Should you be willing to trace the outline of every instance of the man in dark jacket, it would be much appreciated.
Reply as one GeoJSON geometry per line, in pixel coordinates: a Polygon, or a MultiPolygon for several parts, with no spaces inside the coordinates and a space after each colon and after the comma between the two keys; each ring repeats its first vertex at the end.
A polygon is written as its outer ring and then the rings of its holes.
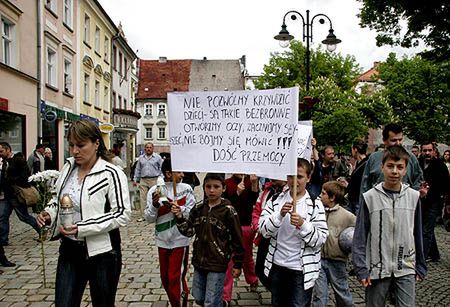
{"type": "Polygon", "coordinates": [[[0,142],[0,156],[2,159],[2,165],[0,183],[0,191],[3,192],[3,199],[0,199],[0,244],[3,246],[8,245],[9,231],[9,219],[12,212],[14,210],[21,221],[26,223],[35,229],[39,235],[40,230],[35,219],[28,212],[27,205],[19,203],[15,194],[14,186],[26,187],[30,187],[28,180],[30,173],[26,162],[22,153],[16,153],[14,156],[11,151],[11,146],[5,142],[0,142]]]}
{"type": "Polygon", "coordinates": [[[440,257],[436,242],[434,231],[436,220],[442,213],[443,197],[449,184],[448,179],[449,174],[446,165],[441,160],[434,157],[435,148],[431,141],[421,145],[421,155],[419,159],[419,163],[424,173],[424,179],[429,188],[427,195],[422,200],[423,224],[423,245],[425,260],[428,256],[434,262],[439,261],[440,257]]]}

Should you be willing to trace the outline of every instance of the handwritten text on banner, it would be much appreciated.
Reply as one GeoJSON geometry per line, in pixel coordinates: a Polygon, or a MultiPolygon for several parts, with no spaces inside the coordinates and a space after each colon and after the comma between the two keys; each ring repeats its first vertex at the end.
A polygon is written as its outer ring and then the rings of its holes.
{"type": "Polygon", "coordinates": [[[296,135],[298,107],[298,88],[251,91],[197,92],[173,93],[168,93],[170,142],[173,170],[237,173],[273,174],[272,178],[281,178],[285,179],[287,174],[295,174],[296,166],[297,148],[296,135]]]}

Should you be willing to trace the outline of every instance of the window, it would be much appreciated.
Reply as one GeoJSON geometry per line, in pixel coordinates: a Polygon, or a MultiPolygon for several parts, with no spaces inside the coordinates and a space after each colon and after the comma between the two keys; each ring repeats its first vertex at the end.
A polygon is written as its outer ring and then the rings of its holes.
{"type": "Polygon", "coordinates": [[[117,108],[116,96],[116,92],[113,91],[112,94],[112,100],[113,100],[112,102],[113,108],[117,108]]]}
{"type": "Polygon", "coordinates": [[[84,102],[90,102],[90,78],[89,74],[85,74],[84,77],[84,102]]]}
{"type": "Polygon", "coordinates": [[[153,138],[152,133],[152,127],[146,127],[145,130],[145,138],[147,139],[151,139],[153,138]]]}
{"type": "Polygon", "coordinates": [[[122,54],[119,50],[119,64],[118,62],[119,68],[119,73],[122,77],[122,54]]]}
{"type": "Polygon", "coordinates": [[[1,49],[0,60],[5,64],[10,66],[14,66],[14,37],[15,25],[2,17],[1,20],[1,49]]]}
{"type": "Polygon", "coordinates": [[[104,110],[109,110],[109,89],[106,85],[104,88],[104,100],[103,98],[104,104],[104,110]]]}
{"type": "Polygon", "coordinates": [[[127,99],[124,98],[124,105],[123,109],[127,110],[127,99]]]}
{"type": "Polygon", "coordinates": [[[121,109],[122,109],[122,96],[120,95],[118,95],[118,108],[121,109]]]}
{"type": "Polygon", "coordinates": [[[84,22],[84,42],[88,44],[90,44],[90,17],[87,15],[85,15],[84,22]]]}
{"type": "Polygon", "coordinates": [[[153,110],[153,105],[151,104],[145,104],[144,109],[145,107],[145,116],[147,116],[152,117],[153,115],[152,116],[153,110]]]}
{"type": "Polygon", "coordinates": [[[95,105],[96,107],[100,107],[100,82],[96,80],[95,81],[95,89],[94,87],[95,93],[95,105]]]}
{"type": "Polygon", "coordinates": [[[56,51],[49,47],[47,47],[47,84],[52,86],[57,87],[56,72],[56,51]]]}
{"type": "Polygon", "coordinates": [[[67,93],[71,93],[72,91],[72,70],[71,63],[68,59],[64,59],[64,92],[67,93]]]}
{"type": "Polygon", "coordinates": [[[159,104],[158,107],[158,117],[165,117],[166,115],[166,105],[164,104],[159,104]]]}
{"type": "Polygon", "coordinates": [[[113,68],[116,72],[117,70],[117,57],[116,59],[117,53],[116,55],[117,51],[116,46],[113,46],[113,68]]]}
{"type": "Polygon", "coordinates": [[[159,131],[158,138],[161,139],[165,139],[165,127],[158,127],[159,131]]]}
{"type": "Polygon", "coordinates": [[[46,7],[52,11],[52,12],[56,13],[57,5],[56,0],[46,0],[46,7]]]}
{"type": "Polygon", "coordinates": [[[106,35],[105,37],[104,44],[104,60],[108,62],[109,62],[109,39],[106,35]]]}
{"type": "Polygon", "coordinates": [[[97,27],[96,26],[95,33],[95,51],[98,53],[100,53],[100,29],[97,27]]]}
{"type": "Polygon", "coordinates": [[[124,78],[126,81],[127,77],[127,60],[128,59],[124,58],[124,78]]]}
{"type": "Polygon", "coordinates": [[[73,8],[73,4],[72,0],[64,0],[63,16],[63,20],[64,24],[65,24],[71,28],[72,28],[72,21],[73,15],[72,17],[73,8]]]}

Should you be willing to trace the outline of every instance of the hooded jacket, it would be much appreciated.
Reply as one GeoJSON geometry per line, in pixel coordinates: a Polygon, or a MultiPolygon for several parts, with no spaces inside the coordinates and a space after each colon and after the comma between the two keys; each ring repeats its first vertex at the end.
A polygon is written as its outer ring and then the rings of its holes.
{"type": "Polygon", "coordinates": [[[354,268],[359,280],[366,279],[369,275],[371,279],[380,279],[392,276],[399,277],[417,273],[421,278],[425,277],[427,271],[423,253],[422,241],[421,210],[419,203],[419,192],[411,188],[407,184],[403,184],[399,193],[390,195],[383,188],[383,182],[363,194],[364,201],[356,223],[352,249],[352,255],[354,268]]]}
{"type": "MultiPolygon", "coordinates": [[[[99,158],[91,170],[84,178],[82,184],[80,200],[81,216],[81,221],[77,222],[78,230],[77,238],[85,240],[89,257],[104,253],[110,251],[114,248],[120,248],[120,234],[117,228],[127,225],[130,220],[131,210],[127,178],[124,172],[117,167],[101,158],[99,158]]],[[[51,201],[51,205],[44,210],[50,214],[51,219],[52,239],[56,239],[60,237],[59,228],[60,223],[59,212],[59,200],[62,197],[61,192],[69,176],[76,166],[73,158],[69,158],[63,168],[61,174],[56,183],[56,195],[51,201]]]]}

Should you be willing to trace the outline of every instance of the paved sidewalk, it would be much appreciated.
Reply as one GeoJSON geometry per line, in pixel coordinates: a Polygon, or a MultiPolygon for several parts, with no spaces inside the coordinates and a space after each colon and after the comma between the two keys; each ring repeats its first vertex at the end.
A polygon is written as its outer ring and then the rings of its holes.
{"type": "MultiPolygon", "coordinates": [[[[11,224],[10,245],[6,247],[6,252],[10,260],[18,265],[13,268],[0,268],[3,272],[0,276],[0,307],[25,306],[54,306],[54,281],[59,242],[46,242],[45,247],[47,279],[47,288],[43,288],[42,263],[40,252],[40,243],[34,241],[35,235],[34,231],[27,225],[18,221],[14,213],[11,217],[11,224]]],[[[168,306],[166,296],[160,282],[156,248],[154,244],[154,227],[144,222],[137,222],[138,212],[133,212],[133,219],[128,227],[121,229],[123,256],[123,268],[116,300],[116,307],[161,306],[168,306]]],[[[417,306],[442,306],[449,305],[450,281],[450,234],[440,226],[436,229],[442,260],[438,263],[429,263],[430,274],[427,280],[417,286],[417,306]]],[[[251,292],[242,275],[235,285],[232,306],[270,306],[270,294],[262,287],[258,287],[257,292],[251,292]]],[[[354,300],[356,306],[363,306],[363,291],[354,277],[349,277],[354,300]]],[[[82,306],[91,306],[88,291],[86,291],[82,306]]],[[[191,286],[192,266],[188,278],[191,286]]]]}

